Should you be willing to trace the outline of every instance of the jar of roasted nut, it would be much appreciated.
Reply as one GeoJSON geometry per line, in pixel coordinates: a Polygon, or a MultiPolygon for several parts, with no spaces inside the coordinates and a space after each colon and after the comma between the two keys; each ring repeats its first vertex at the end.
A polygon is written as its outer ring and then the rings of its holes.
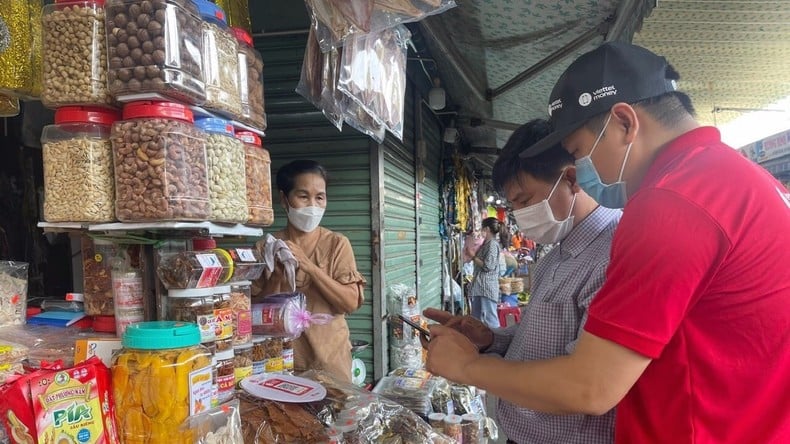
{"type": "Polygon", "coordinates": [[[196,7],[191,1],[175,0],[106,0],[106,19],[109,66],[108,77],[110,93],[116,96],[144,93],[156,93],[178,101],[196,105],[202,104],[205,99],[205,86],[202,67],[202,22],[196,7]]]}
{"type": "Polygon", "coordinates": [[[252,340],[253,369],[252,374],[255,375],[265,373],[266,358],[265,357],[265,337],[253,337],[252,340]]]}
{"type": "Polygon", "coordinates": [[[254,48],[252,36],[245,29],[231,28],[239,42],[239,81],[242,109],[242,116],[239,121],[260,130],[265,130],[267,125],[264,109],[264,95],[263,72],[264,64],[261,54],[254,48]]]}
{"type": "Polygon", "coordinates": [[[203,20],[203,70],[206,87],[206,99],[202,107],[235,119],[240,118],[242,111],[238,80],[238,43],[234,35],[227,26],[225,12],[222,8],[207,0],[194,0],[203,20]]]}
{"type": "Polygon", "coordinates": [[[268,151],[262,147],[262,140],[255,132],[241,131],[235,134],[245,145],[245,161],[247,202],[249,209],[249,220],[246,224],[265,227],[272,225],[274,221],[274,214],[272,204],[271,158],[268,151]]]}
{"type": "Polygon", "coordinates": [[[294,354],[293,339],[289,338],[285,338],[282,340],[283,348],[282,356],[283,358],[283,374],[294,374],[294,354]]]}
{"type": "Polygon", "coordinates": [[[14,1],[9,0],[0,1],[0,92],[6,93],[16,97],[35,99],[41,96],[41,68],[42,44],[41,40],[42,4],[41,0],[14,1]]]}
{"type": "Polygon", "coordinates": [[[83,289],[85,313],[90,316],[114,316],[112,276],[112,260],[117,254],[116,245],[111,241],[100,239],[94,239],[84,234],[81,239],[83,271],[83,289]]]}
{"type": "Polygon", "coordinates": [[[215,353],[217,373],[217,400],[221,404],[233,398],[235,385],[235,358],[234,351],[232,349],[215,353]]]}
{"type": "Polygon", "coordinates": [[[251,281],[238,281],[230,283],[231,295],[231,306],[233,314],[233,337],[234,345],[239,345],[249,343],[252,338],[251,303],[251,281]]]}
{"type": "Polygon", "coordinates": [[[44,105],[51,108],[70,105],[112,105],[114,101],[107,88],[107,66],[105,17],[104,0],[56,0],[54,4],[45,6],[43,14],[43,87],[41,98],[44,105]]]}
{"type": "Polygon", "coordinates": [[[276,337],[267,337],[264,342],[265,359],[266,361],[265,372],[268,374],[282,374],[284,365],[283,362],[283,339],[276,337]]]}
{"type": "Polygon", "coordinates": [[[20,111],[20,107],[19,100],[15,97],[7,96],[9,95],[0,94],[0,117],[12,117],[18,115],[20,111]]]}
{"type": "Polygon", "coordinates": [[[123,109],[123,121],[116,122],[113,126],[111,136],[114,158],[116,193],[116,216],[124,222],[175,220],[206,220],[210,214],[208,176],[206,162],[205,134],[193,126],[193,113],[184,105],[167,102],[142,101],[128,104],[123,109]]]}
{"type": "Polygon", "coordinates": [[[92,107],[62,107],[55,114],[55,123],[44,128],[42,134],[44,181],[44,200],[43,217],[48,222],[110,222],[115,220],[114,208],[115,188],[112,149],[110,141],[110,128],[119,117],[118,113],[107,109],[92,107]]]}
{"type": "Polygon", "coordinates": [[[235,137],[233,127],[228,120],[213,118],[204,118],[196,120],[195,125],[207,134],[206,142],[207,162],[210,191],[210,201],[211,213],[209,219],[213,221],[231,223],[243,223],[247,221],[249,214],[247,203],[245,169],[245,155],[243,143],[235,137]]]}
{"type": "Polygon", "coordinates": [[[243,344],[245,345],[234,346],[234,357],[235,379],[236,384],[240,383],[245,378],[253,374],[253,357],[252,352],[253,344],[243,344]]]}

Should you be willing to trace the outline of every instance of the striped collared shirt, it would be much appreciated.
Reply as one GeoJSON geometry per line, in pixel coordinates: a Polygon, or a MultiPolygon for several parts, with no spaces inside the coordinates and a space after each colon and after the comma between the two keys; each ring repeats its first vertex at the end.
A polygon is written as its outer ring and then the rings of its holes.
{"type": "Polygon", "coordinates": [[[473,280],[469,290],[469,295],[472,297],[481,296],[499,302],[500,298],[499,285],[499,268],[500,246],[497,240],[491,239],[485,242],[480,248],[476,255],[479,258],[485,263],[481,266],[475,264],[473,280]]]}
{"type": "MultiPolygon", "coordinates": [[[[547,359],[572,352],[585,323],[588,309],[592,299],[604,282],[609,259],[611,241],[622,211],[599,207],[574,228],[562,242],[537,263],[530,301],[524,310],[519,325],[496,331],[494,342],[487,352],[503,355],[507,360],[524,361],[547,359]]],[[[614,427],[614,410],[602,416],[574,415],[552,415],[524,409],[500,400],[497,411],[498,421],[509,439],[520,444],[534,443],[593,444],[613,443],[614,427]]]]}

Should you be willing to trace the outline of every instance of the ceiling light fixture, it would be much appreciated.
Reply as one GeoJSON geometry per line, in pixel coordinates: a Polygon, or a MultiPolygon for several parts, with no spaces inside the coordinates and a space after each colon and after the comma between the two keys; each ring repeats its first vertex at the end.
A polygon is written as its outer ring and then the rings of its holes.
{"type": "Polygon", "coordinates": [[[433,79],[434,86],[429,90],[428,95],[428,102],[430,107],[435,110],[440,110],[445,108],[446,104],[446,94],[445,90],[441,86],[441,80],[437,77],[433,79]]]}

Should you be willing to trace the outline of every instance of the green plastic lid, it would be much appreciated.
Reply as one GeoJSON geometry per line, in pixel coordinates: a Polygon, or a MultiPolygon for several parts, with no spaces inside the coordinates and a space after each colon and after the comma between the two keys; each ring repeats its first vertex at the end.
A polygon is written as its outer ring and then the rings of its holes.
{"type": "Polygon", "coordinates": [[[148,350],[156,350],[173,349],[190,347],[199,345],[201,340],[200,331],[197,325],[192,323],[172,321],[153,321],[134,324],[127,327],[122,339],[122,344],[124,348],[148,350]]]}

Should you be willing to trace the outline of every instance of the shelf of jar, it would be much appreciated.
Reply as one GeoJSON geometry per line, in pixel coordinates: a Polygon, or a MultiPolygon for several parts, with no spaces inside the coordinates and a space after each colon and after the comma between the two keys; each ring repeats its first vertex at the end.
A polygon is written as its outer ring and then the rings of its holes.
{"type": "Polygon", "coordinates": [[[47,232],[60,232],[84,230],[91,232],[147,232],[170,231],[193,231],[205,236],[240,236],[259,237],[263,235],[263,229],[239,224],[221,224],[210,222],[156,222],[122,223],[123,222],[95,224],[73,223],[57,223],[39,222],[37,226],[47,232]]]}
{"type": "MultiPolygon", "coordinates": [[[[201,107],[186,104],[196,117],[212,117],[230,120],[233,126],[240,129],[253,132],[257,134],[261,137],[265,137],[265,132],[259,129],[234,120],[229,116],[214,112],[209,111],[201,107]]],[[[137,101],[161,101],[174,102],[174,100],[165,96],[155,93],[141,93],[137,94],[122,95],[117,97],[116,100],[121,103],[127,103],[137,101]]]]}

